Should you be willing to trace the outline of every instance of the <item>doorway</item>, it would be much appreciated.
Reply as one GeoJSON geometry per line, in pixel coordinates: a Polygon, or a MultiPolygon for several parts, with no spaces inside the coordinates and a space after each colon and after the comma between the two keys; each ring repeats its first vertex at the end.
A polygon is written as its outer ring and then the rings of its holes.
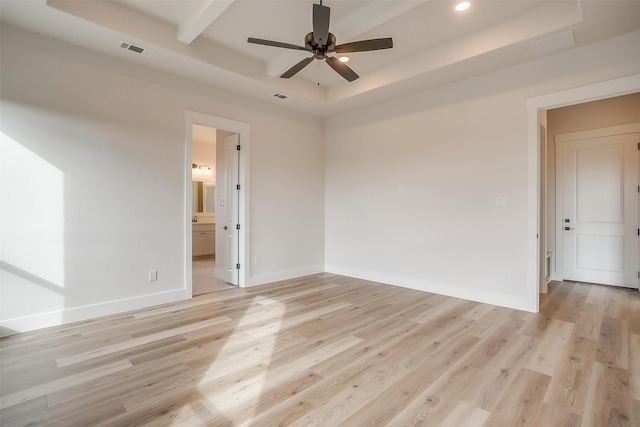
{"type": "Polygon", "coordinates": [[[185,297],[191,298],[193,294],[201,293],[202,289],[194,289],[194,275],[204,274],[208,277],[214,277],[216,283],[224,286],[228,282],[241,287],[246,286],[246,271],[244,264],[248,250],[248,215],[246,195],[248,194],[248,170],[249,124],[191,111],[185,111],[185,231],[185,297]],[[216,131],[215,166],[215,187],[213,191],[215,199],[214,213],[204,212],[195,216],[193,210],[194,204],[192,177],[194,144],[193,143],[193,131],[195,125],[216,131]],[[194,250],[194,225],[207,228],[208,223],[215,223],[215,258],[207,256],[208,262],[195,264],[193,260],[194,250]],[[234,180],[228,179],[229,166],[225,160],[225,141],[230,134],[237,143],[233,148],[234,180]],[[232,249],[225,243],[228,226],[227,216],[231,208],[234,227],[232,249]],[[220,261],[234,266],[233,276],[220,274],[220,261]],[[231,201],[226,191],[227,187],[231,187],[235,190],[231,201]],[[194,222],[196,216],[200,222],[194,222]]]}
{"type": "MultiPolygon", "coordinates": [[[[530,98],[527,100],[528,116],[528,184],[529,188],[527,201],[529,215],[527,221],[528,225],[527,254],[528,259],[527,278],[526,306],[529,311],[538,312],[539,308],[540,273],[544,268],[546,257],[542,257],[539,237],[540,233],[547,233],[547,229],[541,229],[540,176],[540,115],[547,110],[640,92],[640,73],[629,76],[530,98]]],[[[548,193],[552,192],[551,186],[547,186],[548,193]]],[[[554,170],[549,163],[548,170],[554,170]]]]}
{"type": "MultiPolygon", "coordinates": [[[[193,296],[215,291],[233,288],[237,281],[229,280],[223,280],[215,271],[219,269],[220,261],[225,262],[228,258],[229,249],[215,242],[220,239],[220,232],[216,233],[216,227],[226,216],[227,205],[218,201],[226,199],[226,171],[225,154],[224,147],[219,146],[224,143],[226,132],[211,127],[194,124],[192,128],[192,276],[192,292],[193,296]]],[[[237,196],[234,212],[237,218],[237,196]]],[[[235,173],[237,182],[237,166],[235,173]]]]}

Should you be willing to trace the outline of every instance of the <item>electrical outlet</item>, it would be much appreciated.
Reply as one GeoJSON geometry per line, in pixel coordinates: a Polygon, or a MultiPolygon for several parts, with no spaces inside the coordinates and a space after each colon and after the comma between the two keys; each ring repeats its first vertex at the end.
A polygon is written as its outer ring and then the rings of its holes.
{"type": "Polygon", "coordinates": [[[149,281],[157,281],[157,270],[151,270],[153,271],[149,271],[149,281]]]}

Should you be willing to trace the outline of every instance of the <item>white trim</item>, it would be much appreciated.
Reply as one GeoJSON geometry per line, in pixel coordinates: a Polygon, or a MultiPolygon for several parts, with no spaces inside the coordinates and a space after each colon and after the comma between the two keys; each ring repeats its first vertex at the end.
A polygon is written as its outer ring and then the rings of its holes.
{"type": "Polygon", "coordinates": [[[527,257],[528,261],[527,270],[527,306],[531,307],[530,311],[538,312],[539,308],[538,279],[539,264],[541,260],[539,259],[538,240],[535,236],[538,232],[538,215],[539,209],[538,200],[539,194],[538,171],[539,115],[540,111],[570,105],[634,93],[640,91],[640,74],[634,74],[629,76],[530,98],[527,100],[528,114],[528,185],[527,189],[528,219],[527,257]]]}
{"type": "Polygon", "coordinates": [[[635,123],[631,124],[628,124],[594,129],[557,134],[555,137],[555,143],[564,143],[564,142],[580,140],[597,138],[610,136],[621,135],[640,132],[640,123],[635,123]]]}
{"type": "MultiPolygon", "coordinates": [[[[185,275],[185,281],[184,281],[186,297],[189,298],[193,293],[193,286],[192,279],[193,275],[192,252],[192,229],[191,218],[193,214],[192,182],[193,180],[191,166],[185,167],[185,186],[189,186],[185,190],[185,217],[184,219],[186,223],[185,228],[185,261],[184,265],[185,275]]],[[[193,123],[189,118],[188,114],[185,114],[185,161],[192,163],[192,157],[193,123]]]]}
{"type": "Polygon", "coordinates": [[[557,224],[563,221],[563,213],[564,209],[563,204],[563,200],[564,176],[562,173],[562,166],[564,164],[563,151],[554,138],[556,156],[555,177],[555,193],[556,223],[554,224],[555,236],[555,250],[556,248],[555,259],[556,263],[555,270],[552,275],[552,280],[562,281],[564,277],[563,266],[564,268],[564,251],[562,226],[557,224]]]}
{"type": "Polygon", "coordinates": [[[326,272],[374,282],[382,283],[400,287],[422,291],[473,301],[526,311],[531,311],[529,302],[525,299],[515,298],[511,296],[498,293],[489,293],[484,289],[478,290],[456,287],[444,284],[422,281],[411,278],[354,269],[332,266],[326,266],[326,272]]]}
{"type": "Polygon", "coordinates": [[[249,277],[249,269],[242,266],[247,266],[249,247],[249,230],[250,226],[248,218],[249,212],[249,164],[250,142],[250,124],[234,120],[188,110],[185,110],[185,220],[184,228],[185,238],[185,289],[188,294],[187,298],[191,298],[192,290],[192,264],[191,219],[192,212],[191,197],[191,147],[192,143],[191,132],[192,125],[196,124],[214,128],[238,134],[241,146],[240,157],[240,183],[241,189],[239,197],[239,215],[242,226],[239,232],[239,262],[241,266],[238,282],[240,287],[245,287],[249,277]]]}
{"type": "Polygon", "coordinates": [[[546,201],[548,188],[547,177],[547,160],[548,144],[547,137],[548,133],[545,125],[539,122],[539,152],[541,156],[539,159],[539,169],[541,176],[539,176],[539,183],[543,187],[539,189],[538,205],[539,209],[539,232],[538,236],[539,248],[539,256],[544,258],[544,262],[540,262],[539,266],[539,293],[547,294],[548,290],[548,282],[546,273],[550,274],[547,270],[547,242],[546,235],[548,226],[546,213],[547,209],[547,205],[546,201]]]}
{"type": "MultiPolygon", "coordinates": [[[[603,137],[636,133],[640,132],[640,123],[634,123],[632,124],[627,124],[580,131],[569,132],[555,135],[556,165],[556,217],[559,221],[563,218],[564,208],[564,186],[563,178],[564,176],[562,168],[563,163],[563,143],[568,142],[603,137]]],[[[556,269],[551,279],[560,281],[564,279],[564,234],[561,225],[555,223],[556,245],[556,269]]]]}
{"type": "Polygon", "coordinates": [[[162,293],[140,296],[97,304],[60,310],[23,317],[5,320],[0,323],[0,336],[4,336],[75,322],[93,319],[104,316],[127,313],[129,311],[136,310],[173,302],[190,298],[190,295],[185,298],[185,288],[162,293]]]}

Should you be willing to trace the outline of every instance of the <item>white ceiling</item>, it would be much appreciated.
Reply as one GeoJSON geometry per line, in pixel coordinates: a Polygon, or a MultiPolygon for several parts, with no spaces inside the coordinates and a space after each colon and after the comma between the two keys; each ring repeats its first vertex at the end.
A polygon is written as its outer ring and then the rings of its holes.
{"type": "Polygon", "coordinates": [[[309,54],[305,52],[248,44],[247,37],[255,37],[304,46],[304,36],[312,30],[312,0],[0,0],[0,21],[77,45],[176,74],[272,103],[317,115],[326,116],[533,60],[543,55],[574,48],[640,29],[640,0],[472,0],[471,9],[461,13],[454,10],[456,0],[325,0],[323,4],[331,8],[330,31],[337,37],[337,44],[371,38],[394,37],[394,49],[350,54],[349,64],[361,77],[349,84],[323,62],[315,61],[291,79],[280,79],[279,75],[309,54]],[[151,50],[153,55],[146,57],[119,48],[123,41],[151,50]],[[284,100],[272,97],[276,93],[287,95],[284,100]]]}

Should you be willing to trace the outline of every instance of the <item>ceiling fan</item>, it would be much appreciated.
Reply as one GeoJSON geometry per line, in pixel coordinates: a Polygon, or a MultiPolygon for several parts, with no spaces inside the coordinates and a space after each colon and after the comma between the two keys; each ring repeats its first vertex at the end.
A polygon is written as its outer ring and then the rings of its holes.
{"type": "Polygon", "coordinates": [[[337,45],[335,36],[329,32],[330,14],[330,8],[322,5],[322,0],[320,0],[320,4],[313,4],[313,31],[307,34],[304,39],[304,46],[300,46],[286,43],[249,37],[247,41],[251,43],[294,50],[304,50],[314,54],[310,57],[306,58],[296,64],[279,77],[284,78],[290,78],[300,71],[315,59],[327,61],[328,65],[349,82],[353,81],[359,78],[358,74],[337,58],[326,54],[334,52],[338,54],[379,50],[393,48],[393,38],[383,38],[358,41],[337,45]]]}

